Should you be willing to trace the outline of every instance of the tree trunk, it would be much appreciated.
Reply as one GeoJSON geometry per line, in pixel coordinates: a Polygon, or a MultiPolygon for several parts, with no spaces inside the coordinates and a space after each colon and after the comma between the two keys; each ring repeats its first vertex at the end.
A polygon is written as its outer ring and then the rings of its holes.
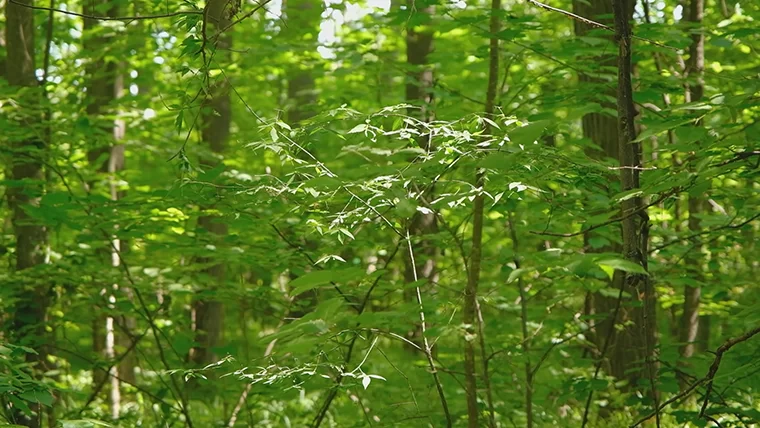
{"type": "MultiPolygon", "coordinates": [[[[690,358],[694,353],[698,345],[699,331],[702,324],[707,325],[704,321],[700,322],[699,310],[701,294],[702,268],[704,261],[702,255],[702,246],[698,244],[700,237],[694,238],[695,246],[686,257],[686,270],[693,275],[694,284],[686,286],[684,290],[684,303],[679,333],[680,353],[682,359],[690,358]]],[[[685,65],[684,75],[687,79],[685,98],[685,102],[696,102],[702,99],[704,91],[704,30],[702,26],[704,11],[704,0],[691,0],[685,21],[693,25],[689,53],[689,58],[685,65]]],[[[699,217],[704,210],[706,204],[703,196],[704,188],[689,193],[688,209],[689,213],[688,224],[689,231],[693,234],[698,233],[701,229],[699,217]]],[[[699,151],[701,144],[697,141],[695,151],[699,151]]],[[[684,381],[681,388],[685,387],[689,384],[684,381]]],[[[700,122],[695,126],[701,126],[700,122]]]]}
{"type": "MultiPolygon", "coordinates": [[[[309,0],[285,0],[283,4],[286,26],[283,32],[283,36],[292,46],[292,50],[295,55],[295,60],[286,71],[287,101],[287,121],[292,128],[298,128],[307,120],[313,117],[317,112],[317,102],[315,81],[312,73],[311,60],[317,53],[317,41],[314,35],[318,33],[321,16],[323,8],[320,2],[316,2],[309,0]]],[[[287,317],[295,320],[300,318],[310,311],[318,301],[319,294],[317,289],[312,289],[295,296],[287,317]]],[[[309,252],[316,250],[317,242],[310,240],[303,240],[302,245],[309,252]]],[[[307,154],[300,150],[295,154],[299,158],[306,161],[312,160],[307,154]]],[[[313,147],[305,147],[312,156],[317,156],[313,147]]]]}
{"type": "MultiPolygon", "coordinates": [[[[433,120],[432,102],[433,70],[428,61],[428,56],[432,52],[433,40],[433,31],[430,20],[434,13],[434,6],[416,7],[414,0],[407,0],[407,10],[416,14],[415,21],[423,23],[418,26],[407,26],[406,33],[407,79],[405,89],[405,101],[413,106],[406,113],[422,122],[429,122],[433,120]]],[[[408,225],[409,236],[412,241],[412,254],[408,254],[409,250],[404,258],[404,279],[406,283],[412,283],[416,280],[425,280],[436,283],[436,260],[439,250],[426,236],[436,233],[438,229],[435,212],[424,213],[417,211],[412,216],[408,225]]],[[[407,332],[407,338],[418,346],[423,346],[421,326],[419,325],[407,332]]],[[[424,195],[419,195],[419,205],[426,206],[432,199],[432,189],[428,189],[424,195]]],[[[416,302],[416,290],[407,288],[404,292],[406,302],[416,302]]],[[[428,135],[422,135],[417,140],[418,145],[425,150],[430,150],[428,135]]],[[[415,185],[414,191],[419,192],[424,190],[415,185]]],[[[407,349],[412,349],[411,344],[407,349]]]]}
{"type": "MultiPolygon", "coordinates": [[[[607,316],[596,322],[594,341],[599,350],[608,349],[604,357],[604,366],[609,374],[621,380],[628,380],[628,388],[638,389],[638,381],[641,377],[648,346],[653,346],[654,334],[654,307],[649,282],[617,271],[610,285],[615,289],[623,289],[631,294],[636,301],[647,300],[646,310],[629,299],[603,296],[595,293],[588,303],[588,312],[607,316]],[[616,309],[620,303],[621,310],[616,309]]],[[[633,118],[630,118],[630,131],[627,123],[620,124],[616,118],[604,113],[592,113],[584,116],[582,122],[584,136],[601,148],[604,157],[618,160],[621,166],[629,166],[620,170],[620,182],[622,190],[638,187],[638,171],[631,170],[630,165],[641,163],[638,145],[629,144],[635,137],[633,118]]],[[[626,258],[645,265],[642,228],[646,222],[642,216],[634,216],[621,223],[623,245],[609,245],[596,251],[621,253],[626,258]]],[[[572,2],[575,14],[610,25],[613,7],[619,3],[604,0],[576,1],[572,2]]],[[[609,87],[607,82],[581,73],[578,80],[592,91],[594,86],[609,97],[616,96],[615,91],[609,87]]],[[[611,53],[595,58],[597,64],[606,67],[615,66],[615,56],[611,53]]],[[[594,28],[578,20],[574,21],[576,35],[583,36],[594,28]]],[[[628,199],[622,207],[624,213],[638,210],[641,200],[628,199]]],[[[626,1],[622,9],[626,14],[626,22],[632,17],[634,3],[626,1]]],[[[601,101],[605,108],[612,109],[614,105],[601,101]]],[[[602,188],[602,192],[615,193],[614,189],[602,188]]],[[[624,121],[628,121],[627,112],[622,112],[624,121]]],[[[627,107],[618,100],[618,108],[627,107]]],[[[591,152],[590,156],[600,157],[591,152]]],[[[622,76],[630,81],[630,77],[622,76]]]]}
{"type": "MultiPolygon", "coordinates": [[[[124,169],[125,159],[125,149],[121,141],[124,137],[125,125],[124,120],[114,120],[103,117],[115,113],[113,104],[123,94],[123,78],[118,60],[107,60],[110,44],[116,36],[110,32],[115,30],[102,28],[97,20],[84,18],[85,37],[84,46],[94,57],[86,67],[87,81],[86,113],[90,122],[98,132],[93,140],[94,146],[88,152],[88,159],[91,164],[95,164],[99,173],[104,174],[103,178],[107,183],[109,198],[116,202],[121,196],[118,190],[116,173],[124,169]]],[[[118,322],[124,328],[135,324],[134,317],[124,316],[116,318],[99,315],[93,321],[93,351],[112,361],[116,356],[116,345],[127,343],[125,348],[129,346],[128,334],[118,332],[115,326],[118,322]]],[[[134,372],[136,361],[132,353],[122,359],[118,366],[112,367],[109,375],[97,369],[93,378],[96,386],[105,381],[104,376],[110,375],[110,401],[112,418],[117,419],[120,413],[121,399],[119,377],[129,382],[134,382],[134,372]]],[[[115,236],[109,243],[111,247],[103,251],[103,262],[114,268],[119,268],[122,254],[127,245],[115,236]]],[[[89,1],[82,6],[85,15],[97,15],[102,12],[98,6],[111,5],[105,15],[110,16],[118,16],[119,12],[117,7],[106,1],[95,2],[89,1]]],[[[105,284],[101,292],[110,307],[114,305],[118,294],[130,295],[130,288],[122,286],[123,293],[118,293],[119,288],[118,284],[105,284]]],[[[90,186],[90,191],[98,190],[93,187],[94,181],[90,186]]]]}
{"type": "MultiPolygon", "coordinates": [[[[44,226],[36,224],[24,209],[30,206],[38,206],[44,189],[43,159],[45,146],[35,129],[43,117],[38,115],[41,91],[31,89],[19,95],[17,113],[18,129],[28,130],[27,135],[15,137],[9,141],[14,153],[10,162],[10,179],[19,184],[7,187],[8,204],[12,217],[13,230],[16,242],[15,253],[15,273],[18,279],[26,278],[15,292],[17,300],[15,304],[11,326],[12,340],[19,344],[35,349],[38,354],[26,353],[26,360],[42,373],[46,370],[47,345],[49,340],[45,327],[47,312],[51,296],[49,283],[42,278],[32,279],[26,275],[33,275],[34,268],[46,263],[47,230],[44,226]]],[[[38,83],[35,74],[35,54],[33,9],[6,1],[5,7],[6,79],[11,87],[38,88],[38,83]]],[[[35,413],[31,415],[24,415],[16,410],[13,415],[16,423],[31,427],[40,427],[42,406],[30,406],[35,413]]],[[[22,5],[33,5],[31,0],[19,0],[22,5]]]]}
{"type": "Polygon", "coordinates": [[[323,8],[320,3],[309,0],[283,0],[283,7],[285,14],[286,27],[283,31],[283,35],[293,46],[297,60],[287,69],[287,120],[291,126],[297,126],[314,116],[317,112],[316,102],[317,98],[315,82],[310,59],[318,55],[316,35],[319,31],[319,25],[323,8]]]}
{"type": "MultiPolygon", "coordinates": [[[[640,188],[640,178],[642,162],[641,143],[633,143],[636,139],[635,122],[636,111],[634,106],[632,84],[633,67],[632,62],[632,33],[629,25],[634,3],[630,0],[628,2],[618,1],[613,2],[615,22],[615,38],[619,48],[618,59],[617,109],[620,174],[621,190],[626,193],[640,188]]],[[[648,275],[617,271],[614,276],[620,280],[619,288],[632,294],[635,303],[630,311],[633,327],[623,330],[629,359],[633,359],[634,367],[628,374],[631,387],[635,390],[642,390],[638,383],[639,379],[649,377],[649,395],[657,402],[656,381],[656,369],[653,357],[656,338],[655,318],[656,310],[656,302],[653,285],[648,275]],[[644,368],[636,367],[643,361],[644,368]]],[[[639,197],[625,199],[621,204],[623,218],[621,222],[623,243],[622,256],[627,260],[640,266],[648,272],[649,219],[643,199],[639,197]]]]}
{"type": "MultiPolygon", "coordinates": [[[[199,345],[191,350],[190,356],[193,363],[199,367],[215,362],[218,358],[212,350],[222,344],[223,337],[224,306],[222,302],[213,296],[215,289],[224,286],[226,278],[226,268],[222,262],[211,257],[198,257],[198,263],[215,263],[203,271],[215,284],[202,289],[193,304],[192,311],[192,322],[196,341],[199,345]]],[[[202,168],[208,170],[218,165],[222,154],[225,150],[229,135],[231,118],[230,85],[225,75],[220,75],[213,81],[208,78],[208,94],[203,102],[200,119],[202,140],[210,147],[211,156],[203,156],[200,161],[202,168]]],[[[214,63],[225,64],[230,60],[231,35],[228,31],[220,35],[215,44],[212,37],[220,30],[230,24],[232,2],[228,0],[210,0],[206,6],[205,23],[206,28],[204,36],[208,38],[206,50],[215,50],[214,63]]],[[[202,237],[207,232],[209,240],[218,243],[227,233],[227,226],[209,215],[201,215],[198,220],[198,227],[202,237]]],[[[202,212],[213,208],[207,205],[200,208],[202,212]]],[[[206,74],[213,64],[204,64],[206,74]]],[[[208,51],[203,55],[204,59],[211,55],[208,51]]]]}
{"type": "MultiPolygon", "coordinates": [[[[479,409],[477,399],[477,387],[475,343],[475,325],[479,306],[478,297],[482,256],[482,242],[484,211],[484,194],[478,193],[473,201],[472,245],[467,272],[467,281],[464,294],[463,315],[463,323],[467,331],[464,348],[464,360],[465,382],[468,422],[468,427],[475,428],[479,426],[479,409]]],[[[489,30],[491,36],[489,40],[489,66],[485,110],[485,114],[490,120],[494,121],[495,102],[499,75],[499,39],[495,36],[500,30],[500,16],[501,4],[500,0],[492,0],[490,9],[489,30]]],[[[527,426],[532,428],[532,395],[530,371],[526,370],[526,408],[527,426]]],[[[489,425],[494,426],[493,406],[490,387],[490,378],[488,372],[483,374],[489,408],[489,425]]],[[[485,179],[483,171],[477,171],[475,179],[475,187],[484,191],[485,179]]],[[[489,122],[485,122],[484,135],[486,139],[492,132],[492,127],[489,122]]],[[[512,239],[516,249],[516,236],[513,232],[512,239]]],[[[523,318],[523,327],[525,327],[525,312],[522,312],[523,318]]],[[[484,337],[481,342],[481,346],[485,347],[484,337]]],[[[510,223],[511,229],[514,233],[513,224],[510,223]]],[[[527,347],[522,349],[527,352],[527,347]]]]}

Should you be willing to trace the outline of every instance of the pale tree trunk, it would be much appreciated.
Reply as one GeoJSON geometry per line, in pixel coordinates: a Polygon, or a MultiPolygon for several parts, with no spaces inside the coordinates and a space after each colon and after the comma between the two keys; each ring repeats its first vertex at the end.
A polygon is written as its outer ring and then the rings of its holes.
{"type": "MultiPolygon", "coordinates": [[[[43,160],[45,145],[40,138],[41,130],[34,130],[43,117],[37,113],[42,91],[30,90],[18,98],[19,106],[16,119],[19,128],[27,130],[26,136],[16,137],[9,142],[14,153],[10,163],[10,178],[21,185],[7,187],[8,202],[16,242],[15,255],[16,275],[46,263],[47,232],[45,227],[34,223],[33,219],[26,213],[25,208],[38,205],[44,188],[43,160]]],[[[27,353],[26,358],[36,371],[45,372],[48,352],[47,345],[50,338],[45,329],[47,311],[51,298],[50,285],[40,279],[32,283],[28,288],[21,284],[15,292],[17,300],[15,304],[11,326],[12,341],[36,349],[37,354],[27,353]]],[[[11,87],[37,88],[38,83],[35,77],[35,55],[33,10],[25,6],[5,2],[5,39],[7,55],[5,77],[11,87]]],[[[39,427],[42,422],[40,405],[30,406],[35,413],[31,415],[24,415],[17,411],[13,411],[14,422],[29,427],[39,427]]],[[[20,0],[20,4],[31,5],[31,0],[20,0]]]]}
{"type": "MultiPolygon", "coordinates": [[[[125,124],[123,120],[102,119],[104,115],[117,112],[113,104],[123,93],[123,77],[120,72],[120,64],[115,60],[107,60],[109,44],[114,40],[114,34],[95,33],[94,30],[102,30],[99,22],[91,19],[84,19],[85,38],[84,47],[93,54],[93,60],[86,66],[87,84],[86,112],[90,121],[101,133],[100,138],[95,138],[95,147],[88,151],[88,161],[98,167],[98,172],[106,175],[102,179],[107,180],[108,192],[111,201],[117,201],[121,196],[118,190],[116,174],[125,168],[125,149],[121,142],[124,138],[125,124]]],[[[116,357],[116,347],[117,343],[128,347],[130,329],[135,323],[134,318],[127,316],[114,317],[100,315],[93,320],[93,350],[110,361],[116,357]],[[116,329],[117,324],[128,331],[120,334],[116,329]]],[[[107,380],[103,377],[108,375],[110,382],[109,397],[111,416],[115,419],[119,418],[121,403],[120,378],[128,382],[134,383],[135,355],[129,354],[124,357],[117,366],[112,367],[108,374],[99,370],[94,373],[94,380],[96,387],[107,380]]],[[[116,269],[120,266],[121,256],[127,245],[119,239],[113,236],[109,243],[110,248],[104,251],[104,262],[116,269]]],[[[118,284],[107,284],[101,292],[110,307],[114,305],[117,294],[129,296],[132,290],[123,286],[120,294],[118,284]]],[[[83,13],[90,15],[96,15],[103,12],[97,7],[112,3],[87,1],[83,7],[83,13]]],[[[112,5],[105,14],[109,16],[118,16],[118,8],[112,5]]],[[[107,33],[116,29],[105,29],[107,33]]]]}
{"type": "MultiPolygon", "coordinates": [[[[225,150],[230,130],[231,115],[230,84],[224,74],[214,80],[208,79],[209,95],[204,98],[200,119],[202,139],[208,146],[213,155],[200,159],[202,168],[208,170],[218,165],[225,150]]],[[[214,297],[198,295],[192,305],[192,323],[196,341],[199,345],[191,350],[190,359],[195,365],[202,366],[215,362],[218,358],[212,349],[222,344],[223,336],[224,307],[223,302],[214,297]]],[[[212,0],[207,3],[205,19],[206,25],[207,49],[217,49],[213,59],[214,64],[227,65],[230,58],[231,36],[229,31],[222,33],[217,41],[212,38],[217,32],[230,24],[231,8],[234,3],[227,0],[212,0]]],[[[227,226],[213,216],[203,215],[198,218],[198,228],[218,245],[227,233],[227,226]]],[[[198,263],[215,263],[205,270],[209,278],[213,278],[214,284],[206,287],[200,293],[213,292],[224,285],[226,278],[226,269],[223,262],[206,257],[199,257],[198,263]]],[[[202,211],[213,208],[207,205],[202,207],[202,211]]],[[[208,68],[215,68],[213,64],[204,64],[208,68]]],[[[206,52],[204,59],[210,57],[210,52],[206,52]]]]}
{"type": "MultiPolygon", "coordinates": [[[[686,268],[694,280],[694,284],[685,286],[683,312],[679,329],[680,354],[683,360],[689,358],[695,353],[700,337],[700,329],[704,330],[702,339],[709,337],[709,320],[699,316],[703,262],[702,249],[697,236],[694,240],[694,246],[686,257],[686,268]]],[[[697,102],[702,99],[704,91],[704,30],[702,26],[704,11],[704,0],[691,0],[685,21],[690,24],[691,38],[691,44],[689,50],[689,57],[685,65],[684,76],[687,80],[685,96],[685,102],[697,102]]],[[[706,204],[702,194],[704,189],[689,192],[688,209],[689,214],[688,223],[689,232],[697,234],[701,229],[699,216],[703,213],[706,204]]],[[[699,151],[701,144],[697,141],[695,151],[699,151]]],[[[689,382],[681,381],[682,388],[687,386],[689,382]]],[[[700,122],[695,126],[701,126],[700,122]]]]}
{"type": "MultiPolygon", "coordinates": [[[[594,314],[607,315],[595,323],[594,341],[599,352],[606,350],[605,355],[596,355],[604,359],[604,367],[609,374],[621,380],[628,380],[628,388],[638,390],[638,381],[645,373],[645,359],[648,354],[647,347],[653,346],[654,332],[653,295],[647,294],[652,285],[647,281],[636,280],[635,284],[623,272],[617,271],[610,286],[615,289],[623,289],[631,294],[634,300],[646,299],[649,305],[639,305],[628,299],[595,294],[587,300],[586,311],[588,315],[594,314]],[[642,286],[640,295],[633,288],[642,286]]],[[[622,140],[635,134],[635,129],[624,130],[631,135],[621,135],[618,119],[604,113],[592,113],[584,116],[582,122],[584,136],[601,148],[605,157],[615,159],[619,161],[640,163],[640,150],[637,145],[622,144],[622,140]],[[635,154],[627,151],[636,146],[635,154]],[[621,152],[622,147],[626,152],[621,152]]],[[[641,262],[645,262],[641,239],[645,234],[635,228],[645,226],[643,217],[635,216],[622,224],[623,246],[612,245],[596,250],[603,252],[620,252],[627,258],[639,257],[641,262]]],[[[608,24],[613,13],[613,2],[605,0],[577,1],[573,1],[573,11],[578,15],[608,24]]],[[[638,172],[629,167],[620,169],[621,188],[638,186],[638,172]],[[626,172],[636,172],[632,176],[626,172]]],[[[604,81],[582,73],[579,77],[580,85],[587,85],[591,91],[595,85],[602,91],[604,81]]],[[[606,67],[615,66],[615,55],[611,52],[594,58],[597,63],[606,67]]],[[[576,35],[583,36],[593,29],[586,24],[574,20],[576,35]]],[[[623,207],[623,212],[636,211],[641,201],[630,199],[623,207]]],[[[634,6],[630,0],[623,4],[627,19],[631,18],[634,6]]],[[[611,86],[605,91],[607,96],[615,96],[615,90],[611,86]]],[[[602,188],[603,192],[613,193],[614,189],[602,188]]],[[[613,108],[612,104],[603,104],[608,108],[613,108]]],[[[630,127],[635,126],[631,119],[630,127]]],[[[586,236],[587,243],[591,235],[586,236]]]]}
{"type": "MultiPolygon", "coordinates": [[[[433,120],[432,102],[433,70],[428,60],[433,44],[433,31],[430,20],[434,13],[434,7],[417,5],[414,0],[407,0],[407,10],[415,14],[425,16],[420,21],[425,24],[416,27],[407,25],[406,32],[407,81],[405,88],[405,101],[415,107],[409,108],[407,114],[423,122],[429,122],[433,120]]],[[[417,211],[412,215],[408,227],[409,234],[412,241],[412,254],[407,254],[404,258],[404,281],[411,284],[417,280],[437,281],[436,262],[438,248],[425,237],[438,231],[435,212],[424,213],[417,211]]],[[[419,325],[407,333],[407,338],[418,346],[423,346],[421,325],[419,325]]],[[[418,145],[426,151],[431,150],[429,137],[421,127],[423,134],[417,139],[418,145]]],[[[426,206],[432,199],[432,189],[427,189],[424,195],[413,195],[419,198],[419,206],[426,206]]],[[[407,288],[404,292],[407,301],[412,302],[416,300],[416,290],[407,288]]],[[[423,190],[418,186],[414,186],[415,193],[423,190]]]]}

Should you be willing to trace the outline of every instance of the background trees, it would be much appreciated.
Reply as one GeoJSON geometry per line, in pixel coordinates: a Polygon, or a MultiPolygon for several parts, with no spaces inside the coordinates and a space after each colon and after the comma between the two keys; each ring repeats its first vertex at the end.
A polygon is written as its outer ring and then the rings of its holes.
{"type": "Polygon", "coordinates": [[[91,426],[97,421],[120,426],[517,426],[750,425],[757,422],[758,289],[758,125],[757,24],[760,8],[755,2],[522,2],[266,2],[65,2],[53,5],[6,0],[0,93],[4,201],[2,230],[0,396],[6,421],[27,426],[91,426]]]}

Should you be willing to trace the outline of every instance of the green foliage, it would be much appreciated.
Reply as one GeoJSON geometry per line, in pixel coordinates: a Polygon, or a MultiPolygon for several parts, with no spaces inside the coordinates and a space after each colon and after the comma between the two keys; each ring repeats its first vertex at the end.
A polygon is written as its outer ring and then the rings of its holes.
{"type": "MultiPolygon", "coordinates": [[[[12,87],[0,76],[0,133],[9,143],[0,147],[2,193],[43,185],[13,178],[20,158],[41,163],[46,176],[39,202],[21,207],[30,224],[45,226],[47,238],[38,242],[46,263],[17,270],[21,227],[10,203],[0,207],[0,317],[3,327],[0,349],[0,400],[8,423],[38,407],[55,413],[59,427],[160,426],[308,426],[323,414],[322,426],[447,426],[437,390],[444,391],[455,426],[467,426],[462,345],[469,340],[478,347],[478,404],[483,427],[489,419],[486,375],[491,389],[495,426],[581,426],[589,397],[589,426],[629,426],[652,412],[656,405],[646,391],[656,388],[660,405],[699,380],[690,397],[661,409],[661,427],[711,426],[704,414],[726,426],[750,426],[760,420],[757,336],[746,339],[723,354],[702,414],[710,369],[720,345],[758,327],[759,144],[758,3],[745,1],[709,4],[701,29],[683,22],[677,2],[648,2],[648,18],[638,5],[634,14],[635,99],[643,161],[640,188],[622,192],[618,160],[609,158],[584,130],[591,113],[614,118],[616,66],[600,58],[618,52],[609,32],[600,28],[575,38],[572,18],[525,2],[505,2],[500,33],[488,33],[489,4],[428,2],[385,9],[366,4],[289,2],[285,15],[275,3],[249,16],[255,5],[244,2],[227,32],[233,45],[217,47],[204,28],[205,4],[189,2],[116,2],[121,14],[134,17],[188,11],[177,16],[99,22],[84,32],[81,16],[35,11],[37,68],[49,53],[42,101],[28,102],[30,89],[12,87]],[[624,273],[647,277],[655,286],[656,368],[640,385],[610,376],[611,366],[628,355],[603,346],[605,332],[641,327],[633,320],[609,324],[610,316],[642,305],[635,289],[615,287],[612,279],[624,273]],[[405,48],[407,27],[433,30],[431,106],[406,98],[405,87],[415,84],[405,48]],[[462,300],[472,253],[473,199],[485,197],[479,302],[483,325],[462,324],[462,300]],[[621,253],[620,203],[642,199],[649,217],[647,267],[621,253]],[[696,31],[706,32],[704,98],[686,103],[683,89],[698,82],[681,67],[696,31]],[[684,291],[700,289],[697,352],[687,359],[683,353],[684,291]],[[501,41],[496,115],[484,115],[490,36],[501,41]],[[96,79],[123,83],[123,93],[94,110],[92,87],[96,79]],[[195,359],[209,337],[197,325],[218,320],[219,340],[211,345],[212,363],[195,359]],[[18,310],[24,300],[46,305],[46,319],[33,319],[18,310]],[[432,377],[421,329],[421,313],[439,380],[432,377]],[[202,121],[230,113],[230,129],[215,129],[202,121]],[[208,144],[212,132],[230,133],[222,152],[208,144]],[[108,166],[115,145],[124,148],[125,167],[108,166]],[[125,137],[116,140],[112,130],[115,119],[125,123],[125,137]],[[15,143],[42,138],[44,149],[15,143]],[[621,301],[621,310],[593,304],[621,301]],[[436,7],[431,16],[419,12],[427,3],[436,7]],[[48,15],[54,38],[47,45],[48,15]],[[423,106],[434,119],[420,120],[423,106]],[[533,413],[525,413],[528,389],[533,413]],[[419,225],[434,217],[433,228],[419,225]],[[214,302],[225,308],[214,316],[214,302]]],[[[55,7],[79,12],[82,2],[64,2],[55,7]]],[[[569,0],[549,6],[572,10],[569,0]]]]}

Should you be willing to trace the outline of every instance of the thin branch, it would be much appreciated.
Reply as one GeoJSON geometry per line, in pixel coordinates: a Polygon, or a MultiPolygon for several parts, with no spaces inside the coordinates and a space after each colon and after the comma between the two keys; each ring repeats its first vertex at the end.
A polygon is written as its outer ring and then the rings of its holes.
{"type": "Polygon", "coordinates": [[[162,14],[138,16],[126,16],[114,17],[89,15],[51,7],[34,6],[32,5],[22,3],[17,0],[7,0],[12,4],[29,9],[45,11],[63,14],[65,15],[101,21],[125,21],[148,20],[168,18],[189,15],[202,15],[204,11],[196,10],[186,10],[162,14]]]}
{"type": "Polygon", "coordinates": [[[741,161],[756,156],[760,156],[760,150],[751,150],[753,151],[748,151],[736,153],[734,157],[732,158],[712,166],[719,167],[724,166],[733,163],[741,161]]]}
{"type": "Polygon", "coordinates": [[[534,234],[539,235],[562,237],[571,237],[583,235],[590,231],[615,223],[623,221],[646,211],[650,207],[655,206],[669,197],[681,191],[681,187],[677,187],[663,194],[654,201],[646,205],[643,205],[625,215],[618,217],[609,220],[589,227],[573,233],[558,233],[542,231],[529,231],[534,234]]]}
{"type": "MultiPolygon", "coordinates": [[[[527,419],[526,428],[532,428],[533,424],[533,369],[532,369],[529,355],[530,351],[530,338],[528,332],[528,327],[527,308],[528,302],[522,277],[520,276],[517,281],[518,290],[520,299],[520,319],[522,338],[521,346],[525,360],[524,366],[526,391],[525,392],[525,410],[527,419]]],[[[510,211],[507,216],[507,221],[512,242],[512,248],[514,253],[513,260],[516,269],[520,269],[519,248],[519,243],[516,228],[514,222],[514,213],[510,211]]]]}
{"type": "Polygon", "coordinates": [[[706,376],[696,381],[685,390],[664,402],[652,412],[633,423],[629,428],[635,428],[653,417],[660,411],[671,404],[688,396],[698,387],[707,382],[707,389],[704,395],[703,403],[700,412],[700,416],[704,417],[705,413],[713,386],[713,380],[719,368],[724,353],[728,351],[734,346],[750,339],[754,336],[760,333],[760,326],[755,328],[736,338],[730,339],[725,342],[716,350],[714,360],[710,367],[706,376]]]}
{"type": "MultiPolygon", "coordinates": [[[[611,27],[567,11],[544,4],[535,0],[526,0],[530,3],[545,10],[562,14],[587,25],[603,29],[607,31],[614,32],[615,30],[611,27]]],[[[632,36],[632,38],[650,43],[660,47],[666,48],[672,50],[677,51],[678,49],[653,40],[636,36],[632,36]]]]}
{"type": "Polygon", "coordinates": [[[478,326],[478,331],[481,353],[481,361],[483,368],[483,380],[486,390],[486,394],[489,416],[489,428],[496,428],[495,415],[495,410],[489,370],[489,360],[486,353],[486,345],[484,323],[481,307],[478,301],[476,299],[476,311],[478,326]]]}
{"type": "MultiPolygon", "coordinates": [[[[249,394],[253,386],[253,382],[249,382],[245,389],[241,394],[235,407],[230,417],[226,426],[229,428],[233,428],[237,420],[237,417],[249,394]]],[[[276,337],[275,339],[271,340],[266,348],[263,356],[265,358],[270,356],[272,352],[277,341],[276,337]]],[[[284,323],[284,319],[282,319],[277,327],[278,330],[284,323]]]]}
{"type": "MultiPolygon", "coordinates": [[[[427,329],[423,304],[420,287],[417,284],[416,289],[417,302],[419,307],[419,314],[421,325],[421,335],[423,342],[423,351],[428,361],[428,365],[436,387],[441,405],[447,422],[446,426],[450,428],[453,423],[446,398],[443,389],[433,357],[431,349],[426,333],[427,329]]],[[[416,284],[418,281],[417,268],[414,256],[410,235],[407,228],[406,238],[413,275],[416,284]]]]}
{"type": "Polygon", "coordinates": [[[649,251],[652,252],[658,251],[682,241],[686,240],[687,241],[700,236],[727,229],[737,229],[741,228],[759,218],[760,218],[760,213],[757,213],[746,220],[740,223],[736,224],[729,224],[715,228],[705,230],[691,234],[685,237],[668,242],[653,248],[649,251]]]}
{"type": "MultiPolygon", "coordinates": [[[[597,364],[596,363],[594,374],[592,379],[596,380],[601,369],[601,366],[605,357],[612,339],[612,337],[615,331],[615,322],[616,322],[623,298],[623,294],[625,286],[625,281],[620,281],[620,285],[619,292],[611,319],[611,324],[608,329],[597,364]]],[[[593,395],[593,388],[589,392],[585,405],[582,422],[582,428],[585,428],[588,421],[588,415],[593,395]]]]}
{"type": "Polygon", "coordinates": [[[254,8],[226,26],[217,32],[213,35],[213,39],[216,40],[222,34],[228,30],[232,27],[238,24],[248,18],[271,2],[271,0],[266,0],[261,3],[257,4],[255,8],[254,8]]]}
{"type": "Polygon", "coordinates": [[[713,380],[718,370],[724,353],[730,350],[734,346],[748,340],[759,333],[760,333],[760,327],[757,327],[736,338],[727,340],[724,344],[719,347],[715,353],[715,358],[709,369],[705,379],[707,383],[706,391],[704,395],[704,399],[700,411],[699,415],[704,418],[709,401],[710,396],[713,388],[713,380]]]}
{"type": "MultiPolygon", "coordinates": [[[[323,421],[332,403],[337,395],[339,389],[345,377],[344,373],[339,373],[335,379],[335,383],[330,390],[318,412],[310,426],[314,428],[318,428],[323,421]]],[[[357,309],[358,315],[361,315],[367,307],[367,303],[371,297],[371,293],[379,282],[383,275],[379,275],[375,280],[364,297],[364,299],[357,309]]],[[[355,333],[348,347],[348,350],[344,358],[344,366],[349,363],[357,340],[359,336],[358,333],[355,333]]],[[[386,259],[383,269],[386,270],[389,265],[395,257],[400,247],[400,241],[393,252],[386,259]]],[[[448,410],[446,407],[447,414],[448,416],[448,410]]]]}
{"type": "MultiPolygon", "coordinates": [[[[146,319],[153,334],[158,350],[160,360],[166,370],[171,368],[165,355],[164,350],[164,344],[161,343],[160,336],[166,337],[155,322],[154,315],[149,309],[130,271],[129,266],[124,259],[120,249],[115,246],[110,233],[101,228],[98,228],[105,240],[108,242],[113,253],[117,255],[121,267],[137,298],[141,308],[140,315],[146,319]]],[[[99,216],[93,212],[92,208],[76,196],[64,174],[55,166],[42,160],[42,164],[55,173],[61,180],[67,192],[72,199],[80,205],[87,216],[97,218],[99,216]]],[[[176,390],[176,398],[181,404],[181,410],[186,419],[186,424],[191,428],[193,427],[192,419],[187,408],[187,403],[174,377],[170,375],[170,380],[173,386],[176,390]]],[[[169,344],[170,348],[176,353],[176,350],[169,344]]],[[[26,156],[33,158],[33,156],[27,155],[26,156]]],[[[174,390],[170,390],[174,395],[174,390]]]]}

